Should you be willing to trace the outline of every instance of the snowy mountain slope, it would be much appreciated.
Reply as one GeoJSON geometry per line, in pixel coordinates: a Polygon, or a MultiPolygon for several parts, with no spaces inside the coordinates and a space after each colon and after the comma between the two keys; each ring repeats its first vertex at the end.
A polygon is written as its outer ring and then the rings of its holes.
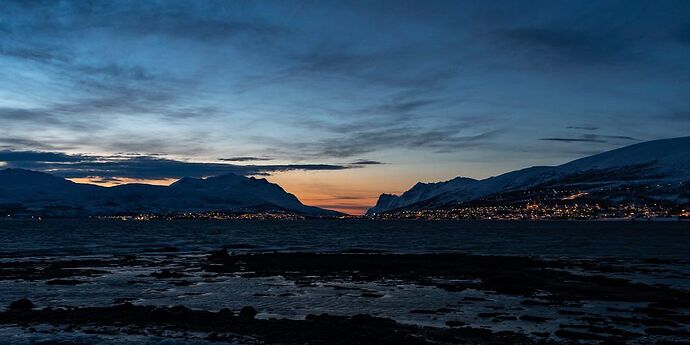
{"type": "Polygon", "coordinates": [[[665,139],[645,142],[629,146],[576,160],[558,167],[559,173],[564,174],[580,172],[591,170],[610,169],[638,165],[649,165],[647,171],[656,175],[663,175],[665,180],[687,180],[690,172],[690,137],[680,137],[682,138],[665,139]]]}
{"type": "Polygon", "coordinates": [[[435,183],[418,183],[409,190],[405,192],[400,196],[389,194],[382,194],[379,199],[376,205],[367,212],[372,213],[381,212],[387,210],[403,207],[422,201],[427,200],[448,192],[461,193],[461,191],[466,190],[478,182],[477,180],[463,177],[458,177],[448,181],[435,183]]]}
{"type": "MultiPolygon", "coordinates": [[[[493,194],[525,189],[534,186],[548,184],[560,185],[577,183],[581,185],[588,183],[595,185],[599,188],[603,186],[614,186],[622,184],[666,184],[690,181],[690,137],[682,137],[645,142],[583,158],[556,167],[533,167],[506,173],[455,188],[451,185],[438,193],[428,193],[416,198],[405,198],[406,192],[399,196],[385,194],[381,196],[377,205],[368,211],[369,214],[388,211],[400,208],[432,208],[455,203],[469,201],[493,194]]],[[[433,185],[447,185],[449,181],[437,183],[433,185]]]]}
{"type": "Polygon", "coordinates": [[[337,212],[304,205],[293,195],[285,191],[279,186],[262,179],[249,178],[232,174],[202,179],[184,178],[167,187],[142,184],[130,184],[107,188],[93,185],[75,183],[49,174],[19,169],[0,170],[0,209],[10,206],[31,212],[59,216],[76,216],[142,212],[163,213],[175,213],[179,212],[221,210],[229,211],[255,208],[285,210],[310,215],[335,215],[337,212]]]}

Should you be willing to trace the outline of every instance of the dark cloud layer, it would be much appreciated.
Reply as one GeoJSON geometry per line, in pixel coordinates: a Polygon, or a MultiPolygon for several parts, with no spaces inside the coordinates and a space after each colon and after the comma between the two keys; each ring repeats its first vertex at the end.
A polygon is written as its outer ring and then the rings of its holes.
{"type": "Polygon", "coordinates": [[[205,163],[187,162],[163,158],[156,156],[104,156],[70,155],[61,153],[28,151],[21,152],[15,151],[0,151],[0,161],[7,164],[2,168],[20,168],[47,172],[68,178],[97,177],[106,180],[120,178],[151,179],[179,178],[184,177],[203,177],[220,175],[230,173],[241,175],[264,175],[280,171],[301,170],[337,170],[348,169],[352,167],[347,165],[312,164],[266,165],[240,165],[216,163],[205,163]]]}
{"type": "Polygon", "coordinates": [[[236,156],[238,157],[221,158],[217,159],[221,161],[236,162],[257,161],[268,161],[272,160],[272,158],[264,157],[242,156],[236,156]]]}
{"type": "Polygon", "coordinates": [[[377,165],[386,164],[384,163],[379,161],[369,160],[357,160],[357,161],[350,163],[353,165],[377,165]]]}
{"type": "Polygon", "coordinates": [[[641,141],[633,137],[627,136],[609,135],[605,135],[587,134],[579,137],[553,137],[541,138],[538,140],[545,141],[563,142],[570,143],[607,143],[611,141],[641,141]]]}

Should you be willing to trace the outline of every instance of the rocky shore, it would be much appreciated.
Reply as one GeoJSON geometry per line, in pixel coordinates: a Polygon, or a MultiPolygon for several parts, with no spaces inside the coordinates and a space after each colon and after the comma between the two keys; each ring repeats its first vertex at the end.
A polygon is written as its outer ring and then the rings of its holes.
{"type": "Polygon", "coordinates": [[[259,344],[559,344],[582,343],[622,344],[687,344],[690,337],[690,291],[673,286],[634,279],[641,275],[688,280],[683,270],[672,269],[688,263],[656,259],[630,260],[543,259],[530,257],[447,254],[396,254],[366,251],[331,253],[232,253],[222,249],[204,254],[180,254],[171,247],[135,255],[87,258],[3,260],[0,264],[0,286],[17,288],[2,298],[7,310],[0,312],[0,330],[52,339],[70,334],[88,334],[100,337],[139,337],[193,341],[259,344]],[[63,295],[92,293],[94,287],[114,288],[111,299],[95,297],[75,304],[58,298],[63,295]],[[273,304],[289,303],[304,314],[286,315],[271,309],[273,304]],[[344,304],[330,312],[326,307],[338,303],[344,304]],[[237,305],[257,300],[262,305],[237,305]],[[247,289],[254,289],[252,295],[241,293],[247,289]],[[239,284],[238,292],[227,292],[239,284]]]}

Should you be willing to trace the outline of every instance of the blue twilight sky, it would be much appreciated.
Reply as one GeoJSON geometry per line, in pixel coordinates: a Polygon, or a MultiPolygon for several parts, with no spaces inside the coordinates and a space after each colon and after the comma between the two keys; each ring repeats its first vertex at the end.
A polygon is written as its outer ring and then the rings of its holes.
{"type": "Polygon", "coordinates": [[[690,134],[690,1],[216,1],[0,1],[0,167],[19,167],[52,172],[75,180],[110,184],[137,181],[164,183],[183,176],[208,176],[229,172],[266,176],[309,203],[356,213],[371,205],[380,192],[401,192],[417,181],[438,181],[461,175],[480,178],[531,165],[553,164],[645,140],[690,134]]]}

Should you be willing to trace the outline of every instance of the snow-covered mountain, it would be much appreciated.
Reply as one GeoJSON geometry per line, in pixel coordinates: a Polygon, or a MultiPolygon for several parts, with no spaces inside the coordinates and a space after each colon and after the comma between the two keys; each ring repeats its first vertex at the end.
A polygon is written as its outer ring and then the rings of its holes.
{"type": "Polygon", "coordinates": [[[376,205],[367,214],[379,213],[402,208],[418,209],[439,207],[450,204],[471,201],[494,194],[522,190],[538,186],[576,186],[586,189],[588,185],[596,189],[611,188],[622,185],[671,185],[674,191],[662,197],[687,202],[683,198],[687,193],[677,187],[679,182],[686,186],[690,181],[690,137],[683,137],[645,142],[583,158],[556,167],[533,167],[511,172],[481,180],[458,178],[445,182],[422,184],[417,184],[411,189],[399,196],[388,194],[381,195],[376,205]],[[454,183],[459,180],[465,183],[454,183]]]}
{"type": "Polygon", "coordinates": [[[450,192],[459,193],[468,190],[480,181],[470,178],[462,177],[458,177],[448,181],[435,183],[425,183],[419,182],[409,190],[398,196],[390,194],[382,194],[379,198],[377,204],[372,208],[368,210],[368,213],[375,213],[399,208],[433,198],[442,194],[450,192]]]}
{"type": "Polygon", "coordinates": [[[279,185],[271,183],[266,180],[230,174],[202,179],[190,178],[183,178],[169,186],[159,186],[143,184],[127,184],[108,188],[89,184],[78,184],[59,177],[44,173],[20,169],[0,169],[0,210],[14,210],[21,212],[57,216],[109,215],[124,213],[170,213],[221,210],[226,211],[253,210],[281,210],[316,216],[337,214],[337,212],[304,205],[293,195],[282,189],[279,185]]]}

